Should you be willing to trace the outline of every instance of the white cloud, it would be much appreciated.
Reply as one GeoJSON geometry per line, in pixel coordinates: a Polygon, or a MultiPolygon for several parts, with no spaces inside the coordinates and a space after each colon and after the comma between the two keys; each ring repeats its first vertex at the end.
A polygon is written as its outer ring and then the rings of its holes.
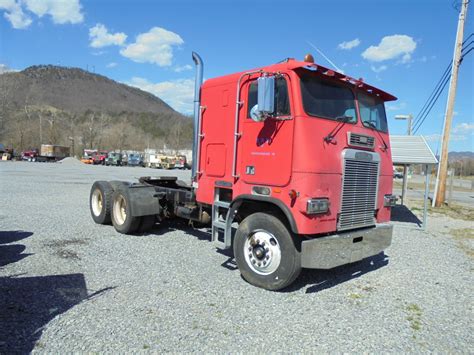
{"type": "Polygon", "coordinates": [[[356,39],[349,41],[345,41],[339,44],[338,45],[338,49],[345,50],[349,50],[356,47],[360,45],[361,41],[357,38],[356,39]]]}
{"type": "Polygon", "coordinates": [[[82,6],[78,0],[23,0],[28,10],[34,13],[39,17],[46,15],[50,15],[54,23],[59,24],[64,24],[68,23],[75,24],[83,22],[84,17],[81,11],[82,6]]]}
{"type": "Polygon", "coordinates": [[[28,27],[32,22],[31,18],[26,14],[22,10],[21,3],[14,0],[0,0],[0,10],[5,10],[4,16],[11,24],[13,28],[18,29],[24,29],[28,27]]]}
{"type": "Polygon", "coordinates": [[[160,66],[171,66],[173,55],[173,47],[184,43],[183,39],[178,34],[159,27],[154,27],[148,32],[137,35],[135,42],[128,45],[120,51],[121,55],[136,62],[143,63],[147,62],[156,64],[160,66]]]}
{"type": "Polygon", "coordinates": [[[4,16],[11,24],[14,29],[24,29],[30,26],[32,22],[32,18],[24,11],[26,10],[40,17],[47,15],[50,15],[55,24],[63,24],[68,23],[75,24],[83,22],[84,17],[81,11],[81,5],[79,0],[0,0],[0,9],[5,11],[4,16]]]}
{"type": "Polygon", "coordinates": [[[402,63],[407,63],[411,60],[411,56],[415,49],[417,45],[413,38],[409,36],[405,35],[384,36],[378,46],[370,46],[362,53],[362,57],[370,61],[379,62],[383,61],[397,58],[402,57],[401,60],[402,63]]]}
{"type": "Polygon", "coordinates": [[[471,131],[474,132],[474,124],[472,123],[459,123],[461,124],[457,124],[452,130],[453,133],[466,134],[470,133],[471,131]]]}
{"type": "Polygon", "coordinates": [[[109,68],[113,68],[117,66],[118,64],[115,62],[111,62],[107,64],[106,67],[109,68]]]}
{"type": "Polygon", "coordinates": [[[6,65],[4,64],[0,64],[0,74],[11,72],[15,72],[19,70],[12,69],[6,65]]]}
{"type": "Polygon", "coordinates": [[[187,64],[183,66],[178,66],[173,69],[174,71],[179,73],[185,71],[192,70],[193,67],[191,65],[187,64]]]}
{"type": "Polygon", "coordinates": [[[136,87],[153,94],[163,100],[175,110],[185,114],[193,113],[194,80],[190,79],[182,79],[153,83],[143,78],[137,77],[133,77],[130,82],[126,82],[127,85],[136,87]]]}
{"type": "Polygon", "coordinates": [[[375,73],[379,73],[383,71],[387,70],[388,66],[386,65],[382,65],[378,67],[375,66],[371,66],[371,70],[375,72],[375,73]]]}
{"type": "Polygon", "coordinates": [[[123,45],[127,37],[125,33],[121,32],[113,33],[109,33],[106,27],[102,24],[98,23],[93,27],[89,29],[90,46],[94,48],[99,48],[112,45],[123,45]]]}

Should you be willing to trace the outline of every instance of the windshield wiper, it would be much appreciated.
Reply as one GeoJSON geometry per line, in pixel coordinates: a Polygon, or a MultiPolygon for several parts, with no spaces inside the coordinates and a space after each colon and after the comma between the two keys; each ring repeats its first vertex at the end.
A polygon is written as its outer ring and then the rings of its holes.
{"type": "Polygon", "coordinates": [[[377,128],[373,122],[369,121],[362,121],[362,125],[365,127],[370,128],[375,131],[376,131],[382,141],[384,145],[383,149],[386,150],[388,149],[388,146],[377,128]]]}
{"type": "Polygon", "coordinates": [[[328,133],[328,135],[324,137],[324,141],[329,143],[332,142],[336,135],[345,123],[349,122],[353,117],[352,116],[342,115],[343,116],[338,116],[334,119],[339,122],[337,126],[332,130],[328,133]]]}

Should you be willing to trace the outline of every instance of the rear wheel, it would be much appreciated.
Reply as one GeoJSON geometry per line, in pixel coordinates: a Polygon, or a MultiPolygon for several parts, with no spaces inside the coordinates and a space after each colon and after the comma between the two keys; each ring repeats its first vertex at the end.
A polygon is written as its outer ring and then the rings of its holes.
{"type": "Polygon", "coordinates": [[[264,213],[254,213],[243,220],[240,224],[235,236],[234,245],[234,253],[238,267],[244,279],[253,285],[269,290],[279,290],[288,286],[297,278],[301,270],[300,252],[296,249],[291,233],[285,225],[275,216],[264,213]]]}
{"type": "Polygon", "coordinates": [[[112,212],[112,223],[114,227],[119,233],[128,234],[132,234],[137,231],[138,227],[139,227],[141,218],[139,217],[133,217],[131,214],[131,201],[126,189],[118,189],[113,193],[112,212]]]}
{"type": "Polygon", "coordinates": [[[92,217],[95,223],[100,224],[111,224],[111,203],[113,191],[112,187],[110,183],[105,181],[96,181],[93,185],[91,189],[90,196],[90,209],[92,217]]]}

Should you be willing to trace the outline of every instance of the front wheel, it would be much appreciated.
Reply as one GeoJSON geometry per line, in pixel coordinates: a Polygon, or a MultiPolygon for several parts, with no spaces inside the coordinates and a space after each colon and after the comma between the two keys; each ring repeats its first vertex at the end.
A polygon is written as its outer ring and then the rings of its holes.
{"type": "Polygon", "coordinates": [[[259,212],[251,215],[244,219],[240,224],[236,233],[234,243],[234,253],[236,261],[243,278],[251,284],[269,290],[279,290],[284,288],[291,284],[298,276],[301,270],[300,252],[296,249],[291,233],[285,225],[275,216],[259,212]]]}

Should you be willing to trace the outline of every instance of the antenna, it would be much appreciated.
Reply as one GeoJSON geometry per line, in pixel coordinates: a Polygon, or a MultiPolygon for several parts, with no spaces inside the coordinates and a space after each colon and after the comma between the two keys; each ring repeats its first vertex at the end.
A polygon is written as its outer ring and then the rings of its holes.
{"type": "Polygon", "coordinates": [[[309,45],[315,49],[319,54],[323,56],[326,61],[330,63],[338,72],[343,73],[345,72],[342,70],[333,62],[320,50],[313,44],[309,41],[306,41],[309,45]]]}

